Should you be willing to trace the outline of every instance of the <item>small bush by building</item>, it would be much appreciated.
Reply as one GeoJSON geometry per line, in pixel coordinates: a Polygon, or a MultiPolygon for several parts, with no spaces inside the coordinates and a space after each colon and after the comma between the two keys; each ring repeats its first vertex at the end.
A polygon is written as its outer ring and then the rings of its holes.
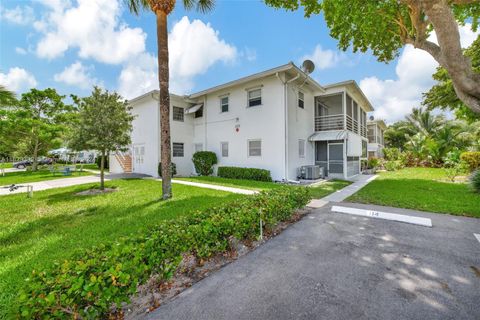
{"type": "Polygon", "coordinates": [[[197,173],[198,174],[202,176],[208,176],[212,174],[213,172],[213,166],[218,163],[217,162],[217,157],[215,153],[210,151],[200,151],[194,153],[192,160],[194,164],[195,169],[197,173]]]}
{"type": "Polygon", "coordinates": [[[271,175],[269,170],[254,168],[229,167],[224,166],[225,167],[219,167],[217,171],[217,176],[225,178],[250,180],[263,181],[271,182],[272,180],[271,175]]]}

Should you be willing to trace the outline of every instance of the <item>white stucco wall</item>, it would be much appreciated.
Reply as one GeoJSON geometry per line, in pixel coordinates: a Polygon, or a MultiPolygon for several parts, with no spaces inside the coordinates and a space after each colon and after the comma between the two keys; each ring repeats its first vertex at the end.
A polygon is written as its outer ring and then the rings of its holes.
{"type": "Polygon", "coordinates": [[[297,169],[304,165],[312,165],[315,163],[314,150],[314,143],[307,140],[314,132],[314,93],[310,89],[293,84],[289,84],[288,87],[288,135],[288,180],[297,180],[297,169]],[[304,93],[304,109],[298,107],[298,92],[299,90],[304,93]],[[300,157],[299,152],[299,140],[305,140],[305,157],[300,157]]]}
{"type": "Polygon", "coordinates": [[[253,81],[221,91],[210,94],[198,101],[206,101],[206,106],[203,117],[195,119],[194,143],[204,143],[204,150],[212,151],[216,153],[219,161],[218,166],[232,166],[262,168],[270,170],[273,180],[280,180],[284,178],[284,136],[283,85],[278,78],[272,76],[258,81],[253,81]],[[247,89],[261,87],[262,93],[262,106],[247,107],[247,89]],[[262,143],[262,155],[258,157],[248,157],[248,140],[260,139],[262,143]],[[220,104],[220,96],[229,96],[229,111],[222,114],[220,104]],[[229,148],[229,157],[221,157],[221,142],[228,142],[229,148]],[[207,125],[205,131],[205,121],[207,125]]]}

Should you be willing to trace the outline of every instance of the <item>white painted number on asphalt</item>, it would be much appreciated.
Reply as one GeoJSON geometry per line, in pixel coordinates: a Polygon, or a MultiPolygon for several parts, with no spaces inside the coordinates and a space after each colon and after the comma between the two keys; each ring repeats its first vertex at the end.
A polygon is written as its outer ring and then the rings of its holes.
{"type": "Polygon", "coordinates": [[[375,218],[401,222],[424,226],[428,227],[432,227],[432,223],[431,219],[427,218],[418,217],[391,213],[369,210],[354,208],[345,207],[337,206],[332,206],[331,210],[335,212],[344,213],[375,218]]]}
{"type": "Polygon", "coordinates": [[[475,238],[480,242],[480,234],[476,234],[474,233],[475,238]]]}

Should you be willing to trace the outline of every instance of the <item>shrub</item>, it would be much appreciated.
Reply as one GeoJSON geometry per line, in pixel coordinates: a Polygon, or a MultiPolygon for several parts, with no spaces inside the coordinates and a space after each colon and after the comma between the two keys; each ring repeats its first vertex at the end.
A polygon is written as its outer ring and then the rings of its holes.
{"type": "Polygon", "coordinates": [[[452,164],[444,168],[446,176],[448,177],[451,182],[455,182],[455,178],[461,174],[466,172],[468,170],[465,162],[461,161],[462,162],[452,164]]]}
{"type": "Polygon", "coordinates": [[[206,151],[200,151],[194,153],[192,160],[194,164],[195,169],[197,173],[198,174],[202,176],[207,176],[212,174],[213,172],[213,166],[218,163],[217,162],[217,157],[215,153],[214,152],[206,151]]]}
{"type": "Polygon", "coordinates": [[[470,171],[473,171],[479,168],[480,168],[480,151],[476,151],[478,152],[464,152],[460,155],[460,159],[465,162],[466,162],[468,166],[470,171]]]}
{"type": "MultiPolygon", "coordinates": [[[[177,174],[176,165],[176,164],[172,162],[170,168],[171,173],[171,177],[175,176],[177,174]]],[[[162,177],[162,172],[161,161],[158,165],[158,173],[159,177],[162,177]]]]}
{"type": "Polygon", "coordinates": [[[478,193],[480,193],[480,169],[477,169],[477,170],[473,172],[470,178],[470,184],[474,191],[478,193]]]}
{"type": "Polygon", "coordinates": [[[400,160],[396,160],[398,161],[386,161],[384,162],[384,166],[387,171],[395,171],[402,168],[402,164],[400,160]]]}
{"type": "Polygon", "coordinates": [[[389,161],[393,161],[400,160],[401,154],[400,150],[397,148],[383,148],[382,151],[384,155],[385,160],[389,161]]]}
{"type": "Polygon", "coordinates": [[[367,167],[370,169],[376,169],[378,167],[379,163],[379,159],[374,157],[373,157],[369,159],[368,159],[367,163],[367,167]]]}
{"type": "MultiPolygon", "coordinates": [[[[109,156],[105,156],[104,168],[107,169],[109,169],[109,156]]],[[[95,160],[95,162],[97,165],[100,170],[101,164],[101,156],[98,156],[95,160]]]]}
{"type": "Polygon", "coordinates": [[[227,203],[174,220],[162,222],[150,231],[118,239],[113,243],[105,244],[84,252],[79,252],[71,258],[55,265],[49,270],[40,272],[34,271],[18,297],[20,318],[89,318],[107,318],[112,306],[121,307],[122,303],[130,301],[129,297],[136,293],[138,285],[143,284],[153,275],[157,275],[163,279],[169,279],[177,269],[182,259],[182,254],[191,253],[203,259],[228,249],[230,237],[234,237],[240,240],[255,239],[259,234],[259,218],[263,220],[265,229],[269,232],[278,222],[288,220],[296,210],[306,205],[310,199],[308,188],[301,187],[289,188],[285,187],[243,198],[227,203]]]}
{"type": "Polygon", "coordinates": [[[254,168],[229,167],[228,167],[219,167],[217,173],[218,177],[237,179],[255,180],[260,181],[265,181],[269,182],[272,181],[271,175],[269,170],[254,168]]]}

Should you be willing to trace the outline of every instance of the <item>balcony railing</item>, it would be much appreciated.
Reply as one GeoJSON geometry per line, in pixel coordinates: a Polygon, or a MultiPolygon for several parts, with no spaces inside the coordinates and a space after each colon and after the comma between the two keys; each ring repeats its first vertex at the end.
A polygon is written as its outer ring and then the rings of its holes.
{"type": "Polygon", "coordinates": [[[367,130],[366,126],[360,124],[358,120],[352,118],[351,116],[342,114],[335,114],[337,115],[315,116],[315,131],[345,130],[351,131],[359,134],[363,136],[363,137],[367,137],[367,130]],[[346,118],[346,123],[344,122],[346,118]]]}

